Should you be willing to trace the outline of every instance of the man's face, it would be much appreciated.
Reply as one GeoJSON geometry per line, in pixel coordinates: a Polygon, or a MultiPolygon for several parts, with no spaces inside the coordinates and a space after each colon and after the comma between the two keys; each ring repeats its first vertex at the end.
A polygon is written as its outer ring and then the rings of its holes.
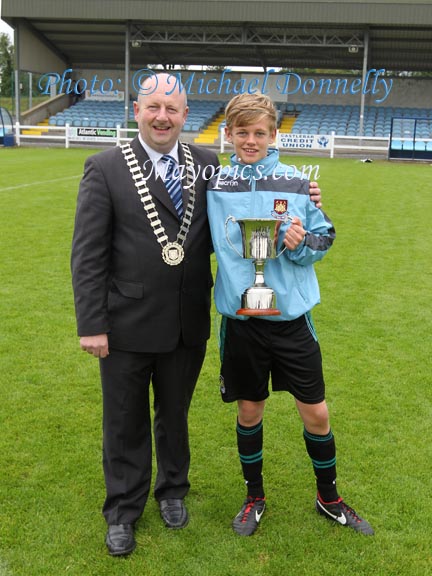
{"type": "Polygon", "coordinates": [[[276,130],[270,130],[268,121],[264,120],[245,126],[236,126],[230,129],[226,126],[225,131],[228,140],[234,145],[235,153],[239,161],[245,164],[252,164],[266,157],[269,146],[274,142],[276,134],[276,130]]]}
{"type": "Polygon", "coordinates": [[[173,147],[178,139],[181,132],[188,113],[186,102],[185,94],[178,91],[173,92],[173,82],[167,85],[167,77],[163,75],[158,76],[157,87],[145,90],[145,85],[143,88],[143,93],[139,95],[137,102],[134,102],[134,112],[140,133],[144,141],[152,148],[161,153],[168,153],[173,147]]]}

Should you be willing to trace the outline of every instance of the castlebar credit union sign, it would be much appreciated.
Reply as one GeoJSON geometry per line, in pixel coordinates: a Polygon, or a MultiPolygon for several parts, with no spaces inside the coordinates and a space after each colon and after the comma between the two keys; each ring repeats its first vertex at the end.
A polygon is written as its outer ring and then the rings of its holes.
{"type": "Polygon", "coordinates": [[[297,148],[314,149],[327,149],[330,142],[330,137],[327,135],[303,134],[283,133],[279,133],[278,143],[280,148],[292,148],[299,149],[297,148]]]}

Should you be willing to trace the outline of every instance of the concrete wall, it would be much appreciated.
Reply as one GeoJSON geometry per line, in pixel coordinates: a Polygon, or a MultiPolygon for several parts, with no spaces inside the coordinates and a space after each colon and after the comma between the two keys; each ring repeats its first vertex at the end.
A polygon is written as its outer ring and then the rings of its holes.
{"type": "Polygon", "coordinates": [[[28,26],[21,20],[17,29],[18,45],[19,67],[22,70],[43,74],[47,72],[61,72],[65,67],[65,60],[63,59],[53,51],[52,46],[47,46],[41,38],[35,33],[33,29],[28,26]]]}
{"type": "MultiPolygon", "coordinates": [[[[383,75],[381,71],[370,70],[365,83],[361,84],[361,76],[324,76],[308,74],[258,73],[241,74],[237,72],[227,71],[222,73],[210,71],[205,72],[188,70],[179,73],[190,102],[195,99],[204,100],[219,100],[224,103],[229,101],[235,94],[244,91],[265,91],[276,103],[284,103],[354,105],[360,105],[362,90],[365,94],[365,104],[371,106],[414,107],[431,108],[432,78],[391,78],[383,75]]],[[[124,91],[124,72],[117,70],[82,70],[76,69],[65,74],[65,70],[58,75],[58,89],[63,92],[67,89],[73,90],[77,82],[85,83],[89,88],[99,89],[101,86],[108,90],[112,82],[114,89],[124,91]]],[[[143,77],[145,72],[131,70],[130,75],[130,95],[135,98],[138,79],[143,77]]],[[[176,75],[180,72],[172,72],[176,75]]]]}
{"type": "Polygon", "coordinates": [[[30,110],[21,113],[21,123],[27,125],[34,125],[59,112],[70,106],[71,102],[70,97],[64,94],[62,94],[53,98],[34,107],[30,110]]]}
{"type": "MultiPolygon", "coordinates": [[[[300,74],[272,74],[266,84],[269,96],[276,102],[284,102],[335,105],[360,105],[361,93],[365,93],[365,105],[373,106],[416,107],[430,108],[432,104],[431,96],[432,92],[432,78],[391,78],[371,69],[363,85],[360,76],[323,76],[304,73],[300,74]]],[[[248,74],[242,76],[248,81],[252,81],[256,76],[248,74]]],[[[261,76],[263,82],[265,77],[261,76]]]]}

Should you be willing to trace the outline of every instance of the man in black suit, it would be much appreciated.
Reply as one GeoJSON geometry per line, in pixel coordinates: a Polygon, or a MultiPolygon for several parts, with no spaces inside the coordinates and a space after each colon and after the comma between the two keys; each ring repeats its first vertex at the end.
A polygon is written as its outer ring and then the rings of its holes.
{"type": "Polygon", "coordinates": [[[186,149],[177,142],[188,112],[185,91],[173,90],[173,78],[164,74],[149,79],[144,83],[134,109],[140,133],[131,143],[131,152],[115,147],[87,159],[79,191],[72,251],[72,272],[80,348],[99,358],[103,393],[103,460],[106,489],[106,498],[103,510],[108,526],[106,542],[111,555],[126,555],[135,548],[134,525],[142,513],[150,490],[151,474],[151,425],[148,387],[152,381],[154,393],[154,433],[158,468],[154,491],[165,524],[171,528],[181,528],[187,524],[188,516],[183,500],[189,489],[188,472],[190,461],[187,418],[193,391],[201,368],[210,331],[209,315],[212,280],[210,265],[211,243],[206,211],[206,181],[195,174],[205,166],[218,167],[216,153],[191,145],[186,149]],[[160,157],[165,154],[173,155],[180,168],[193,164],[191,181],[186,186],[183,178],[182,206],[184,214],[181,221],[164,183],[164,167],[160,157]]]}
{"type": "MultiPolygon", "coordinates": [[[[71,260],[76,313],[81,348],[99,359],[103,394],[103,461],[106,495],[103,511],[108,527],[106,542],[109,553],[114,556],[128,555],[135,549],[134,526],[142,513],[150,491],[152,454],[152,440],[149,398],[149,387],[152,382],[154,394],[154,433],[157,461],[154,495],[159,504],[162,518],[168,528],[182,528],[188,523],[188,514],[183,501],[189,489],[188,473],[190,460],[187,417],[192,396],[204,357],[210,326],[209,314],[212,279],[210,265],[211,242],[206,210],[206,181],[202,173],[210,174],[219,164],[216,154],[200,147],[183,145],[178,140],[188,112],[185,91],[174,85],[173,76],[161,74],[145,80],[134,109],[140,133],[129,145],[107,150],[87,159],[78,197],[71,260]],[[164,155],[171,155],[184,173],[180,216],[169,194],[164,155]]],[[[314,201],[320,201],[320,191],[316,187],[314,201]]]]}

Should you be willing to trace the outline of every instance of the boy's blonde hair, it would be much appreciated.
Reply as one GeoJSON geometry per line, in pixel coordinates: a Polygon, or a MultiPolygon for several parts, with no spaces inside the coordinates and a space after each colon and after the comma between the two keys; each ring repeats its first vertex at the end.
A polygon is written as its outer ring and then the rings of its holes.
{"type": "Polygon", "coordinates": [[[252,94],[244,93],[233,97],[227,105],[225,111],[226,125],[229,130],[235,127],[242,126],[246,126],[264,120],[268,121],[270,133],[276,129],[277,117],[276,109],[271,99],[266,95],[259,93],[252,94]]]}

